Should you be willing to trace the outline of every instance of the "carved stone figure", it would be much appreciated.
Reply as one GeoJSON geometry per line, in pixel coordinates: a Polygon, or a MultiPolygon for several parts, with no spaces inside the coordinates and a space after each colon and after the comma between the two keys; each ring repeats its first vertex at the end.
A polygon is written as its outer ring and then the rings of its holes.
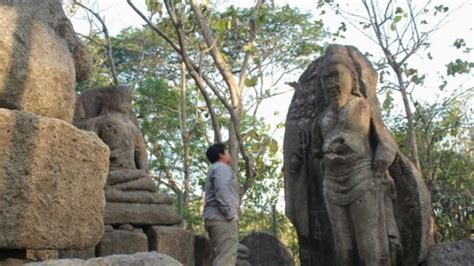
{"type": "Polygon", "coordinates": [[[0,0],[0,63],[0,108],[13,109],[31,112],[41,115],[61,119],[71,123],[75,102],[75,80],[85,80],[92,70],[92,58],[87,49],[75,33],[71,23],[64,13],[60,0],[26,1],[0,0]]]}
{"type": "MultiPolygon", "coordinates": [[[[78,127],[86,130],[95,132],[110,148],[110,158],[109,173],[105,190],[107,202],[153,203],[164,203],[168,201],[157,193],[156,185],[148,174],[148,161],[146,149],[140,130],[134,122],[130,119],[132,96],[131,91],[124,87],[117,87],[108,89],[94,91],[95,96],[100,95],[100,111],[96,116],[77,123],[78,127]]],[[[85,114],[84,107],[81,103],[89,102],[82,99],[78,104],[77,115],[85,114]]]]}
{"type": "Polygon", "coordinates": [[[297,135],[298,148],[290,148],[289,133],[285,137],[285,163],[287,214],[295,225],[301,238],[307,240],[302,246],[302,264],[311,265],[322,259],[322,265],[329,265],[335,262],[339,265],[415,265],[424,259],[432,240],[429,195],[419,173],[399,151],[394,139],[381,121],[378,101],[375,94],[377,76],[369,61],[355,48],[350,46],[330,45],[323,56],[311,64],[297,83],[293,84],[297,91],[288,115],[288,122],[293,123],[296,119],[301,125],[297,130],[288,128],[290,134],[297,135]],[[303,209],[294,202],[296,198],[294,180],[302,187],[307,186],[303,209]],[[302,217],[295,214],[298,209],[308,212],[306,224],[301,224],[297,219],[302,217]],[[330,241],[332,252],[325,254],[320,252],[324,242],[330,241]],[[314,204],[320,211],[320,215],[314,212],[314,204]],[[325,230],[328,225],[333,230],[325,230]],[[412,216],[407,216],[408,211],[412,216]]]}
{"type": "Polygon", "coordinates": [[[95,134],[78,129],[71,124],[75,102],[75,81],[86,79],[92,68],[91,57],[85,45],[80,42],[63,10],[60,0],[29,1],[25,0],[0,0],[0,211],[0,258],[12,256],[43,258],[48,254],[58,254],[51,250],[66,249],[85,249],[95,246],[100,240],[104,231],[104,214],[105,204],[103,188],[105,184],[109,166],[109,149],[95,134]]]}
{"type": "Polygon", "coordinates": [[[137,119],[131,108],[132,98],[131,91],[125,87],[113,87],[105,89],[93,89],[87,90],[78,97],[73,122],[80,128],[95,132],[107,145],[110,149],[110,158],[109,172],[105,189],[106,204],[105,219],[106,224],[128,224],[141,225],[145,224],[158,225],[172,225],[181,222],[181,217],[169,206],[173,200],[157,192],[156,185],[148,173],[148,159],[144,140],[138,125],[137,119]]]}

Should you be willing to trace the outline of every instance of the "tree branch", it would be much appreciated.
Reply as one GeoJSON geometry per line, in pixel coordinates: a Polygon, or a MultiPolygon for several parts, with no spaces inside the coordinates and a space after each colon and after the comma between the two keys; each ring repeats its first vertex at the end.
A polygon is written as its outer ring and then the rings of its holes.
{"type": "Polygon", "coordinates": [[[120,85],[117,74],[113,57],[112,44],[108,29],[104,21],[99,15],[99,14],[76,0],[74,0],[74,3],[86,10],[90,13],[100,22],[106,41],[107,45],[106,44],[107,56],[109,65],[113,80],[113,82],[115,86],[119,86],[120,85]]]}

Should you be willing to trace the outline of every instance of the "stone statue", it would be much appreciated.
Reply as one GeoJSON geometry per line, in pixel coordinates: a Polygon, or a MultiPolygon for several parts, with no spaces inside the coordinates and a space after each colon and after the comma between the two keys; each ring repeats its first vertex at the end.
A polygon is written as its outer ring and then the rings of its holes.
{"type": "Polygon", "coordinates": [[[301,124],[296,133],[295,129],[289,129],[291,134],[297,134],[298,148],[290,148],[288,133],[285,138],[285,167],[287,202],[287,214],[297,227],[308,227],[307,232],[301,229],[303,239],[309,238],[303,246],[308,254],[302,264],[311,265],[323,258],[323,265],[329,265],[335,261],[338,265],[416,265],[425,257],[432,240],[429,194],[418,171],[400,152],[393,138],[381,120],[378,101],[375,94],[377,75],[370,63],[356,48],[350,46],[330,45],[325,54],[310,65],[297,83],[292,84],[296,90],[293,102],[288,115],[288,122],[296,120],[301,124]],[[317,187],[312,190],[306,189],[306,206],[300,209],[307,211],[307,224],[298,224],[294,201],[295,185],[290,183],[294,180],[301,186],[317,187]],[[332,258],[320,252],[322,242],[326,242],[333,249],[332,258]],[[321,210],[319,217],[314,211],[314,205],[321,210]],[[332,230],[320,230],[329,225],[332,230]]]}
{"type": "Polygon", "coordinates": [[[313,131],[314,149],[314,154],[318,159],[322,159],[324,171],[323,193],[333,232],[337,262],[341,265],[352,265],[357,254],[362,265],[390,265],[392,260],[396,262],[397,255],[401,249],[400,239],[393,213],[392,200],[395,195],[394,190],[393,180],[387,170],[389,165],[394,161],[397,150],[394,140],[386,130],[377,113],[361,92],[355,67],[345,48],[341,47],[332,47],[326,51],[326,57],[320,67],[322,89],[326,105],[322,114],[316,118],[313,131]]]}
{"type": "Polygon", "coordinates": [[[105,204],[103,188],[106,182],[109,166],[109,149],[95,134],[81,130],[71,124],[76,101],[75,92],[76,81],[86,79],[92,70],[92,58],[86,47],[79,39],[64,12],[60,0],[27,1],[23,0],[0,0],[0,188],[0,259],[14,255],[23,258],[43,258],[56,254],[58,249],[82,249],[94,247],[100,240],[104,232],[104,214],[105,204]]]}
{"type": "MultiPolygon", "coordinates": [[[[88,89],[81,93],[76,102],[73,123],[82,129],[94,132],[110,149],[109,163],[109,170],[105,186],[105,209],[103,213],[105,226],[105,233],[100,243],[92,250],[85,251],[102,257],[114,254],[130,254],[149,251],[157,251],[169,254],[186,264],[192,256],[180,256],[191,252],[179,252],[183,250],[189,251],[193,243],[188,239],[193,239],[192,234],[176,227],[167,227],[181,223],[182,218],[171,205],[174,199],[159,192],[155,183],[149,174],[149,165],[145,142],[139,127],[138,119],[132,108],[132,92],[126,87],[116,86],[102,89],[88,89]]],[[[71,254],[81,255],[83,251],[70,251],[71,254]]]]}
{"type": "Polygon", "coordinates": [[[75,101],[75,84],[77,80],[86,80],[92,71],[92,58],[86,47],[76,34],[71,23],[64,13],[60,0],[49,0],[37,1],[33,4],[29,1],[0,0],[0,63],[0,108],[13,109],[31,112],[41,115],[60,119],[70,123],[73,116],[75,101]]]}
{"type": "Polygon", "coordinates": [[[145,144],[140,130],[137,126],[136,121],[131,119],[131,109],[132,95],[130,90],[125,87],[116,87],[102,90],[93,90],[86,92],[78,102],[76,109],[75,121],[79,128],[94,132],[107,144],[110,149],[110,157],[109,174],[105,191],[107,202],[153,203],[163,203],[168,201],[157,193],[156,185],[148,174],[148,159],[145,144]],[[94,107],[98,107],[95,113],[88,109],[86,103],[95,103],[94,107]],[[87,119],[90,115],[92,118],[87,119]]]}

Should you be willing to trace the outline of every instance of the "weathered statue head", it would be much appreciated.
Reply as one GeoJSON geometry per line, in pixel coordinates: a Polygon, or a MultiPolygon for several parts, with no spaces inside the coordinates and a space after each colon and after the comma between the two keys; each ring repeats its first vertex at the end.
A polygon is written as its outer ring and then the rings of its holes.
{"type": "Polygon", "coordinates": [[[123,86],[114,87],[103,90],[102,95],[102,113],[119,113],[128,115],[131,109],[132,105],[132,92],[128,88],[123,86]]]}
{"type": "Polygon", "coordinates": [[[325,98],[327,104],[331,106],[336,105],[340,107],[344,106],[347,102],[348,99],[351,94],[359,97],[361,96],[358,81],[358,76],[352,63],[349,58],[345,58],[340,56],[330,56],[324,62],[323,67],[324,67],[321,73],[321,85],[325,98]]]}
{"type": "MultiPolygon", "coordinates": [[[[360,97],[364,97],[374,104],[374,106],[379,106],[378,100],[376,96],[376,86],[378,75],[372,65],[367,59],[356,47],[334,44],[327,47],[324,55],[314,62],[313,71],[318,79],[316,86],[320,88],[324,99],[321,99],[327,106],[331,100],[334,107],[344,102],[344,97],[340,98],[341,93],[340,89],[349,89],[338,86],[330,88],[336,78],[336,83],[345,82],[342,85],[348,86],[349,78],[347,74],[351,74],[351,94],[360,97]],[[341,74],[346,77],[347,81],[342,80],[336,75],[341,74]],[[322,77],[327,78],[334,77],[326,83],[322,77]]],[[[309,73],[304,76],[310,76],[309,73]]],[[[305,81],[300,79],[300,82],[305,81]]]]}

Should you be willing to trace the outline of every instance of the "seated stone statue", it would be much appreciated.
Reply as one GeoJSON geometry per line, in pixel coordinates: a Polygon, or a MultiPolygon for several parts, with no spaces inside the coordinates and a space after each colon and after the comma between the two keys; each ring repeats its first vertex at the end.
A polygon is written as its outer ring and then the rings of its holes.
{"type": "MultiPolygon", "coordinates": [[[[110,158],[109,173],[105,190],[106,198],[107,202],[151,203],[165,203],[169,201],[158,193],[154,182],[148,174],[148,159],[144,140],[136,123],[132,122],[130,114],[131,110],[132,94],[126,87],[116,87],[102,90],[97,90],[89,94],[100,99],[95,101],[100,107],[97,116],[82,121],[78,121],[77,117],[74,119],[80,128],[94,132],[107,144],[110,149],[110,158]]],[[[83,115],[82,119],[87,116],[80,101],[76,111],[77,115],[83,115]],[[82,108],[82,112],[78,111],[82,108]]]]}

